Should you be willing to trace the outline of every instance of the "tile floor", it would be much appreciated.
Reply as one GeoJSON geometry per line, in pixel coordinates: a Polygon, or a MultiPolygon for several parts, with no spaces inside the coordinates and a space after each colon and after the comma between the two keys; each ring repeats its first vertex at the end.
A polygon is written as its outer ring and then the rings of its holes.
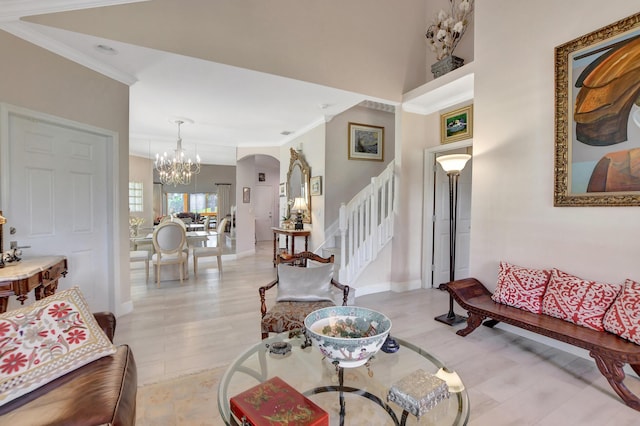
{"type": "MultiPolygon", "coordinates": [[[[567,347],[572,353],[526,338],[502,328],[489,329],[481,327],[465,338],[456,335],[455,330],[464,326],[449,327],[433,320],[434,316],[445,313],[448,307],[448,295],[438,290],[424,289],[401,293],[387,292],[357,297],[356,304],[385,312],[393,321],[392,333],[428,350],[459,373],[469,393],[471,404],[470,425],[617,425],[640,425],[640,413],[623,404],[586,354],[567,347]]],[[[143,264],[132,264],[132,296],[135,312],[118,318],[116,343],[127,343],[132,347],[137,363],[140,384],[150,383],[217,366],[227,365],[246,348],[260,339],[258,287],[267,283],[276,276],[271,262],[272,246],[270,242],[258,243],[256,255],[237,259],[223,258],[223,276],[219,279],[214,257],[200,261],[198,279],[194,280],[192,266],[189,279],[181,286],[179,281],[164,282],[160,289],[156,288],[152,275],[146,284],[143,264]]],[[[626,384],[640,396],[640,379],[629,377],[626,384]]]]}

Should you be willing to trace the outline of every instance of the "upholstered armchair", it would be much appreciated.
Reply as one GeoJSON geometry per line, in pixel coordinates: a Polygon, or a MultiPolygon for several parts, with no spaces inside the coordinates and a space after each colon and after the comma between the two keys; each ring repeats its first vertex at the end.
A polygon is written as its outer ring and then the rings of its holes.
{"type": "Polygon", "coordinates": [[[335,300],[341,298],[342,305],[347,305],[350,287],[342,284],[333,279],[334,257],[324,258],[311,252],[303,252],[276,258],[278,277],[270,283],[259,288],[259,293],[261,305],[261,333],[262,339],[268,338],[270,332],[280,333],[303,328],[305,317],[315,310],[336,305],[335,300]],[[275,303],[268,310],[266,299],[266,291],[276,288],[277,292],[275,303]]]}

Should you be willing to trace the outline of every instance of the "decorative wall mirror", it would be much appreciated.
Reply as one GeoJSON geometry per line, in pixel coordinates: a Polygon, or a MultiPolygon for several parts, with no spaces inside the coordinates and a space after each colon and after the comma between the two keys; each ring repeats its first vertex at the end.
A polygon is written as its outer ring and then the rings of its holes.
{"type": "Polygon", "coordinates": [[[305,200],[307,207],[307,211],[303,217],[303,223],[311,223],[311,200],[309,188],[310,186],[310,168],[303,156],[294,149],[290,147],[290,163],[287,175],[287,184],[286,188],[287,192],[286,196],[287,200],[287,209],[289,216],[298,212],[290,210],[295,199],[301,197],[305,200]]]}

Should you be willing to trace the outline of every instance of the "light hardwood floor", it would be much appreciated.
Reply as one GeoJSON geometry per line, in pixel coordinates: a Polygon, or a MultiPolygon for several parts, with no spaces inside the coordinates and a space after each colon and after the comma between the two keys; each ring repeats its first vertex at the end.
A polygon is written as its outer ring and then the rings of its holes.
{"type": "MultiPolygon", "coordinates": [[[[449,295],[436,289],[421,289],[402,293],[386,292],[356,298],[356,304],[383,312],[393,320],[392,334],[404,338],[429,351],[459,373],[469,393],[471,404],[470,425],[640,425],[640,413],[624,405],[600,374],[592,361],[504,330],[481,327],[465,338],[456,335],[455,331],[462,326],[450,327],[434,321],[432,317],[447,312],[449,295]]],[[[219,279],[214,257],[199,262],[198,280],[194,280],[192,260],[189,279],[181,286],[179,281],[163,282],[160,289],[156,288],[152,275],[146,284],[143,264],[131,264],[133,313],[118,318],[115,343],[126,343],[131,346],[138,366],[139,384],[146,384],[213,367],[227,365],[240,353],[260,339],[258,287],[274,279],[275,272],[271,262],[272,246],[270,242],[258,243],[256,256],[223,260],[223,277],[219,279]]],[[[640,395],[640,380],[628,377],[627,385],[640,395]]]]}

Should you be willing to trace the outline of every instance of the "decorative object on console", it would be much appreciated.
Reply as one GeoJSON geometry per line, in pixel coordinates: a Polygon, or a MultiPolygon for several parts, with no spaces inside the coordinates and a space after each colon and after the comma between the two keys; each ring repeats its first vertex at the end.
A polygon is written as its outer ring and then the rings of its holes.
{"type": "Polygon", "coordinates": [[[171,159],[166,152],[161,156],[156,153],[155,167],[158,172],[160,180],[162,184],[177,186],[178,185],[185,185],[189,184],[191,180],[191,176],[200,173],[200,157],[196,154],[196,161],[194,164],[191,159],[185,157],[185,152],[182,147],[182,139],[180,133],[180,126],[187,121],[193,124],[193,121],[183,118],[175,121],[178,127],[178,132],[177,147],[174,151],[174,155],[171,159]]]}
{"type": "Polygon", "coordinates": [[[640,178],[637,173],[640,156],[640,143],[627,135],[628,129],[635,129],[640,119],[640,114],[634,104],[640,94],[637,75],[639,70],[638,63],[640,56],[640,12],[579,37],[555,48],[555,125],[554,206],[640,206],[640,178]]]}
{"type": "Polygon", "coordinates": [[[295,230],[301,230],[304,228],[303,223],[303,218],[307,210],[307,206],[305,200],[301,197],[297,197],[294,201],[292,208],[292,210],[296,211],[296,215],[295,230]]]}
{"type": "Polygon", "coordinates": [[[473,105],[470,105],[445,113],[441,115],[441,144],[445,144],[461,140],[470,139],[473,137],[473,105]]]}
{"type": "Polygon", "coordinates": [[[440,10],[433,24],[428,27],[425,35],[428,43],[432,51],[436,53],[437,62],[430,67],[435,79],[463,65],[465,60],[453,55],[454,51],[467,29],[469,25],[473,10],[474,0],[463,0],[458,3],[457,0],[450,0],[450,11],[440,10]]]}
{"type": "Polygon", "coordinates": [[[348,125],[348,159],[361,160],[366,160],[383,161],[384,157],[384,127],[349,122],[348,125]]]}
{"type": "MultiPolygon", "coordinates": [[[[449,282],[455,281],[455,265],[456,243],[457,209],[458,180],[461,172],[472,155],[466,154],[451,154],[437,157],[436,160],[447,174],[449,182],[449,246],[450,250],[449,269],[449,282]]],[[[455,314],[453,303],[453,298],[450,294],[449,301],[449,309],[448,313],[435,317],[435,320],[449,325],[453,325],[465,321],[466,317],[455,314]]],[[[446,290],[446,284],[441,284],[439,289],[446,290]]]]}
{"type": "Polygon", "coordinates": [[[230,409],[234,416],[243,424],[254,426],[264,425],[283,426],[287,425],[314,426],[329,426],[329,420],[328,413],[277,376],[270,379],[230,398],[230,409]]]}
{"type": "Polygon", "coordinates": [[[382,313],[367,308],[352,306],[333,306],[319,309],[310,313],[304,320],[305,333],[325,356],[342,368],[354,368],[365,364],[379,351],[389,334],[391,327],[391,320],[382,313]]]}
{"type": "Polygon", "coordinates": [[[388,392],[387,400],[394,402],[418,418],[425,414],[443,400],[449,398],[450,395],[447,383],[442,379],[421,369],[418,369],[406,377],[391,386],[388,392]]]}
{"type": "Polygon", "coordinates": [[[0,334],[3,338],[3,349],[0,358],[0,406],[94,360],[115,353],[117,349],[101,329],[78,288],[74,287],[35,302],[29,306],[13,310],[0,315],[0,334]]]}

